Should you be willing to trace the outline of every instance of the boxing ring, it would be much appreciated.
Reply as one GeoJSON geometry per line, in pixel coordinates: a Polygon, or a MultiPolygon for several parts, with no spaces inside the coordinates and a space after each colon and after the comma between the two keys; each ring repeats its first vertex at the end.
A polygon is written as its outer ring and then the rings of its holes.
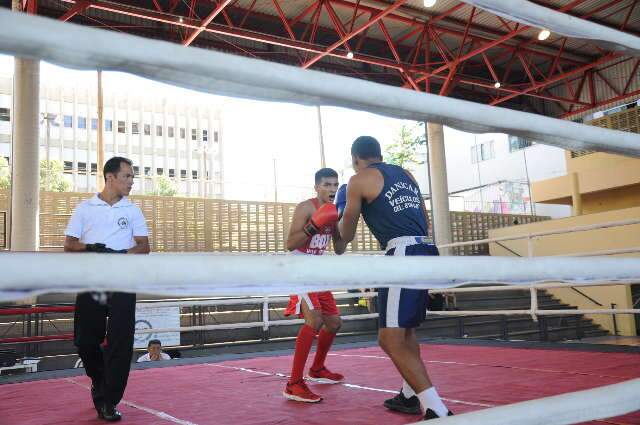
{"type": "MultiPolygon", "coordinates": [[[[444,291],[467,284],[502,284],[529,289],[532,294],[545,283],[558,282],[576,287],[603,283],[626,284],[640,282],[640,260],[632,258],[515,258],[331,256],[324,257],[269,255],[191,255],[107,256],[96,254],[26,253],[0,254],[0,302],[53,292],[72,293],[90,290],[126,291],[175,296],[266,295],[307,291],[385,287],[429,288],[444,291]],[[95,270],[119,270],[118,279],[106,279],[95,270]],[[326,273],[319,283],[316,270],[321,264],[326,273]]],[[[640,135],[592,127],[561,120],[286,66],[88,28],[0,10],[0,52],[40,59],[75,68],[125,71],[166,83],[217,94],[265,100],[347,107],[399,118],[435,122],[471,132],[502,132],[569,149],[586,149],[640,156],[640,135]]],[[[626,425],[640,423],[640,382],[640,363],[636,354],[422,344],[420,349],[443,396],[459,415],[436,420],[428,424],[535,424],[556,425],[586,422],[626,425]]],[[[311,407],[288,403],[280,395],[291,360],[288,354],[187,364],[177,360],[174,366],[133,371],[122,406],[129,423],[171,423],[186,424],[231,423],[414,423],[417,419],[384,411],[380,402],[396,391],[400,380],[391,362],[375,347],[337,349],[328,362],[345,373],[347,381],[324,390],[327,402],[311,407]]],[[[0,385],[1,421],[26,424],[90,422],[95,415],[88,398],[88,379],[75,375],[51,380],[0,385]]],[[[619,40],[619,45],[636,55],[637,38],[619,40]]],[[[529,315],[543,314],[532,301],[529,315]]]]}

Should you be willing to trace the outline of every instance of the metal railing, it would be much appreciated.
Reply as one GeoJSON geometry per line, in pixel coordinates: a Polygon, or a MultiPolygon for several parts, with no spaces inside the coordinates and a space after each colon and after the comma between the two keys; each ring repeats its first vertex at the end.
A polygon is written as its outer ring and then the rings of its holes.
{"type": "MultiPolygon", "coordinates": [[[[640,314],[640,309],[617,309],[613,303],[610,309],[545,310],[538,309],[537,298],[537,289],[570,288],[597,305],[602,306],[602,304],[576,289],[574,284],[559,283],[557,284],[550,284],[523,286],[503,286],[493,287],[481,286],[470,288],[454,288],[439,290],[432,290],[431,293],[452,294],[464,292],[481,292],[495,290],[529,290],[531,294],[531,304],[529,310],[507,310],[487,312],[481,311],[433,312],[433,314],[444,315],[462,315],[478,316],[494,314],[501,315],[519,315],[526,314],[531,316],[534,321],[538,321],[538,316],[572,314],[611,314],[613,325],[617,330],[616,314],[640,314]]],[[[517,256],[521,256],[503,245],[499,242],[526,239],[527,241],[527,256],[530,258],[534,256],[534,240],[540,237],[631,225],[640,224],[640,219],[621,220],[548,231],[534,232],[519,235],[491,238],[473,241],[438,245],[439,248],[450,248],[478,244],[486,244],[495,243],[503,247],[517,256]]],[[[562,254],[556,256],[569,256],[573,257],[613,255],[640,253],[640,247],[593,251],[584,253],[562,254]]],[[[593,282],[582,286],[628,285],[639,282],[593,282]]]]}
{"type": "MultiPolygon", "coordinates": [[[[261,306],[261,320],[252,322],[240,322],[219,324],[184,326],[172,328],[163,328],[141,329],[136,330],[136,334],[149,334],[179,332],[189,332],[234,329],[262,328],[265,340],[269,340],[268,335],[270,327],[294,325],[304,323],[303,319],[288,319],[270,320],[270,305],[288,302],[289,296],[269,296],[265,297],[248,297],[228,299],[173,301],[143,301],[136,304],[157,307],[206,307],[244,305],[256,305],[261,306]]],[[[48,313],[66,313],[75,311],[74,305],[57,306],[13,307],[0,309],[0,316],[19,315],[25,315],[29,330],[33,327],[42,328],[36,324],[38,318],[42,319],[41,315],[48,313]]],[[[17,344],[69,340],[74,339],[72,334],[61,333],[53,335],[33,335],[29,332],[27,336],[7,338],[0,338],[0,344],[17,344]]],[[[376,296],[377,292],[360,292],[358,293],[338,293],[333,295],[336,300],[355,299],[366,298],[370,299],[376,296]]],[[[359,314],[340,316],[343,321],[352,321],[374,319],[378,317],[378,313],[364,313],[359,314]]]]}
{"type": "MultiPolygon", "coordinates": [[[[526,239],[527,243],[527,257],[534,257],[534,247],[533,243],[536,238],[552,235],[556,235],[593,230],[637,224],[640,224],[640,219],[628,219],[618,221],[571,227],[571,228],[537,232],[511,236],[507,236],[470,241],[438,245],[438,248],[449,248],[462,247],[471,245],[486,244],[507,241],[526,239]]],[[[596,251],[584,253],[568,254],[563,254],[560,256],[581,256],[604,255],[613,255],[640,252],[640,247],[632,248],[596,251]]]]}

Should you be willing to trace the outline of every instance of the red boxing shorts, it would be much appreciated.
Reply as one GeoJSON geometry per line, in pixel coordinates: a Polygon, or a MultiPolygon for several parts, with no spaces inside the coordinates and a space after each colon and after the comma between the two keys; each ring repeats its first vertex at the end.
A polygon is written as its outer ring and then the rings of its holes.
{"type": "Polygon", "coordinates": [[[303,317],[301,306],[302,299],[304,300],[309,308],[310,309],[319,311],[324,315],[339,315],[339,311],[337,307],[335,299],[330,291],[325,291],[321,292],[315,292],[296,295],[291,295],[287,308],[285,310],[285,316],[296,315],[301,318],[303,317]]]}

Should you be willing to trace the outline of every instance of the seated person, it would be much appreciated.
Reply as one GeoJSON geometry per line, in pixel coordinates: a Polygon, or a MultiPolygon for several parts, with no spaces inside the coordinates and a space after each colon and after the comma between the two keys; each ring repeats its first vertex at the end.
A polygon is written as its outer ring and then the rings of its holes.
{"type": "Polygon", "coordinates": [[[160,340],[155,339],[149,341],[148,346],[148,353],[138,358],[137,362],[156,361],[165,360],[169,360],[172,358],[167,354],[161,351],[161,347],[162,348],[160,340]]]}

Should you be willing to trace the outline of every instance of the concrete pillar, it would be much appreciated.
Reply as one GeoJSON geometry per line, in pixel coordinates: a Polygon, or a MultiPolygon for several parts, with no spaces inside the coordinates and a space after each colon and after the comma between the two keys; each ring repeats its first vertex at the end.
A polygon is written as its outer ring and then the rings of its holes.
{"type": "Polygon", "coordinates": [[[92,97],[90,92],[90,88],[87,88],[86,93],[86,145],[86,192],[93,193],[92,182],[93,180],[91,172],[92,166],[92,150],[93,138],[92,134],[93,132],[92,128],[93,112],[92,97]]]}
{"type": "Polygon", "coordinates": [[[579,184],[579,178],[577,173],[574,172],[570,174],[570,179],[572,198],[572,216],[578,216],[583,214],[582,201],[579,184]]]}
{"type": "Polygon", "coordinates": [[[326,163],[324,143],[323,128],[321,110],[321,108],[318,104],[317,109],[318,124],[319,134],[319,138],[320,158],[320,162],[321,168],[326,168],[326,163]]]}
{"type": "MultiPolygon", "coordinates": [[[[102,71],[98,69],[97,76],[97,115],[98,119],[97,134],[96,165],[97,163],[96,187],[96,191],[101,192],[104,187],[104,182],[103,169],[105,161],[104,134],[105,125],[104,122],[104,104],[102,78],[102,71]]],[[[113,131],[113,119],[112,121],[112,133],[113,131]]]]}
{"type": "Polygon", "coordinates": [[[12,251],[37,251],[39,247],[39,77],[39,61],[27,59],[15,58],[15,64],[13,98],[12,166],[11,207],[11,235],[10,246],[12,251]]]}
{"type": "Polygon", "coordinates": [[[72,170],[72,176],[73,182],[72,187],[72,191],[77,192],[78,190],[78,159],[79,155],[78,142],[78,134],[77,130],[78,118],[78,99],[77,88],[75,85],[73,88],[72,100],[73,98],[72,111],[72,130],[73,152],[72,159],[73,163],[72,170]]]}
{"type": "MultiPolygon", "coordinates": [[[[191,185],[190,178],[192,167],[192,157],[193,143],[192,139],[193,123],[191,116],[192,109],[188,106],[186,109],[186,139],[187,143],[186,152],[186,195],[190,197],[191,195],[191,185]]],[[[180,172],[176,169],[176,173],[180,172]]],[[[196,143],[197,141],[197,135],[196,137],[196,143]]]]}
{"type": "MultiPolygon", "coordinates": [[[[443,128],[442,124],[428,123],[426,124],[429,158],[429,172],[431,191],[432,209],[434,240],[437,245],[447,244],[452,242],[452,238],[449,207],[445,149],[443,128]]],[[[449,255],[450,250],[445,248],[440,250],[440,255],[449,255]]]]}

